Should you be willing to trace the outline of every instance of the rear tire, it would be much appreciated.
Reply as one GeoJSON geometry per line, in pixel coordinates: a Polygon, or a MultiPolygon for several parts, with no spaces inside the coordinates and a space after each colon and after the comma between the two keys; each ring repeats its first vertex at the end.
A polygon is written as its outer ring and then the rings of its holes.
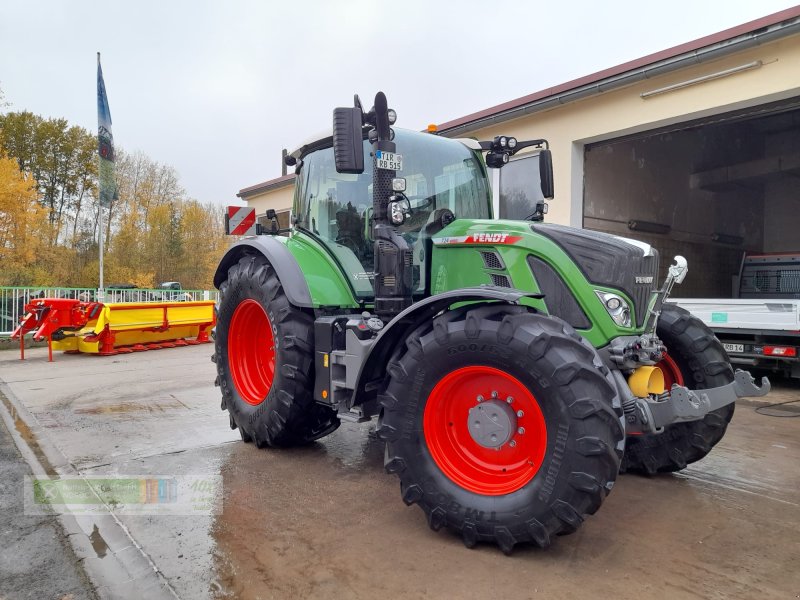
{"type": "Polygon", "coordinates": [[[238,427],[244,442],[255,442],[257,446],[289,446],[309,443],[330,433],[338,427],[339,422],[333,410],[313,401],[314,362],[313,316],[291,305],[273,268],[263,256],[247,255],[229,269],[227,280],[220,285],[220,299],[215,339],[215,358],[222,397],[222,408],[229,410],[231,427],[238,427]]]}
{"type": "Polygon", "coordinates": [[[525,307],[491,304],[449,311],[413,332],[388,363],[386,384],[379,398],[382,408],[378,434],[386,443],[385,470],[399,475],[404,503],[421,505],[433,530],[445,527],[460,535],[469,548],[482,541],[496,544],[507,554],[517,543],[531,543],[547,548],[555,535],[575,532],[586,514],[594,514],[610,491],[617,475],[624,446],[624,428],[621,405],[611,376],[592,346],[560,319],[529,312],[525,307]],[[498,412],[508,426],[500,433],[500,446],[485,446],[471,431],[478,406],[498,412]]]}
{"type": "MultiPolygon", "coordinates": [[[[672,304],[665,304],[658,322],[657,334],[667,347],[668,357],[658,365],[664,370],[668,388],[673,381],[695,390],[705,389],[728,384],[734,380],[733,370],[726,352],[711,330],[701,321],[684,309],[672,304]]],[[[675,472],[705,457],[722,438],[733,415],[735,404],[731,404],[707,414],[704,419],[692,422],[677,423],[667,426],[662,434],[645,434],[628,438],[622,466],[622,472],[636,472],[650,475],[660,472],[675,472]]]]}

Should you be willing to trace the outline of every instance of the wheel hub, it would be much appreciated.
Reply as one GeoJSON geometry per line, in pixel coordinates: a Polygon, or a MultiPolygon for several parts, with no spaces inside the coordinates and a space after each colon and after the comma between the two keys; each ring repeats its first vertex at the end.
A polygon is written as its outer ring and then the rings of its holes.
{"type": "Polygon", "coordinates": [[[511,493],[525,486],[536,474],[542,465],[547,447],[547,431],[545,419],[537,401],[530,389],[508,372],[489,366],[476,365],[457,368],[442,377],[431,391],[426,404],[423,425],[426,445],[435,463],[450,480],[465,489],[478,494],[497,496],[511,493]]]}
{"type": "Polygon", "coordinates": [[[470,435],[476,443],[486,448],[498,449],[510,441],[517,428],[517,417],[510,404],[504,401],[494,399],[484,402],[480,402],[469,410],[467,424],[470,435]]]}

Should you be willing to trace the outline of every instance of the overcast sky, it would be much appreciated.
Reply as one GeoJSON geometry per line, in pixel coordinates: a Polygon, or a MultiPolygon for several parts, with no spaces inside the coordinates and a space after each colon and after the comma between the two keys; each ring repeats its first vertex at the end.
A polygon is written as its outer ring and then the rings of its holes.
{"type": "Polygon", "coordinates": [[[398,113],[398,126],[419,129],[430,123],[439,123],[788,8],[797,2],[774,0],[645,0],[453,1],[415,0],[375,1],[297,0],[293,2],[136,0],[127,2],[0,0],[0,85],[11,110],[28,110],[47,117],[62,117],[96,132],[96,51],[100,51],[113,122],[114,142],[129,152],[141,150],[155,160],[175,166],[189,195],[205,202],[236,203],[237,190],[280,175],[280,152],[329,127],[334,106],[351,106],[353,93],[359,93],[368,108],[376,91],[383,90],[398,113]]]}

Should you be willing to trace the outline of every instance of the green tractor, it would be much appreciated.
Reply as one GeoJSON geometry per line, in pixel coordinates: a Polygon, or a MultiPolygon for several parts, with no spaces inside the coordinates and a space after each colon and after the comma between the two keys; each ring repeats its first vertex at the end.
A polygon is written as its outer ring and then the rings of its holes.
{"type": "Polygon", "coordinates": [[[686,260],[677,256],[661,288],[656,285],[659,253],[647,244],[611,235],[542,223],[547,204],[538,201],[525,221],[493,220],[488,168],[501,168],[521,148],[537,150],[543,198],[553,198],[552,160],[546,140],[519,141],[509,136],[482,142],[391,128],[397,118],[380,92],[367,112],[356,96],[355,107],[334,109],[332,134],[304,144],[285,159],[297,173],[291,228],[242,239],[223,258],[213,281],[220,291],[214,355],[223,405],[244,440],[265,448],[308,444],[334,431],[342,420],[361,422],[378,416],[377,434],[385,443],[385,469],[399,477],[403,502],[421,506],[432,529],[446,528],[460,535],[467,546],[489,541],[509,553],[518,542],[548,547],[555,535],[573,532],[600,507],[620,472],[675,472],[704,457],[725,433],[737,398],[767,394],[769,381],[757,385],[746,371],[733,371],[723,347],[701,321],[664,300],[687,273],[686,260]]]}

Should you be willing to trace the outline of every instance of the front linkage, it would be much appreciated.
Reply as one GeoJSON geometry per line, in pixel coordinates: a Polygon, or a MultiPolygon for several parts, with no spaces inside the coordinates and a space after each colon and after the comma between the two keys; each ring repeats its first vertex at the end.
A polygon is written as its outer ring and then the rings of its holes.
{"type": "Polygon", "coordinates": [[[748,371],[736,370],[733,381],[726,385],[702,390],[691,390],[683,385],[673,384],[670,389],[664,389],[663,378],[660,371],[648,365],[655,365],[665,358],[666,348],[656,335],[657,324],[665,303],[674,285],[682,283],[688,272],[687,260],[681,256],[676,256],[662,287],[656,294],[656,298],[647,320],[647,333],[634,338],[622,337],[613,340],[606,354],[609,361],[615,364],[619,370],[613,370],[618,390],[622,398],[626,419],[626,431],[627,435],[660,434],[670,424],[703,420],[707,414],[734,403],[739,398],[764,396],[771,390],[771,384],[765,376],[758,386],[748,371]],[[622,373],[626,369],[633,374],[626,381],[622,373]]]}

